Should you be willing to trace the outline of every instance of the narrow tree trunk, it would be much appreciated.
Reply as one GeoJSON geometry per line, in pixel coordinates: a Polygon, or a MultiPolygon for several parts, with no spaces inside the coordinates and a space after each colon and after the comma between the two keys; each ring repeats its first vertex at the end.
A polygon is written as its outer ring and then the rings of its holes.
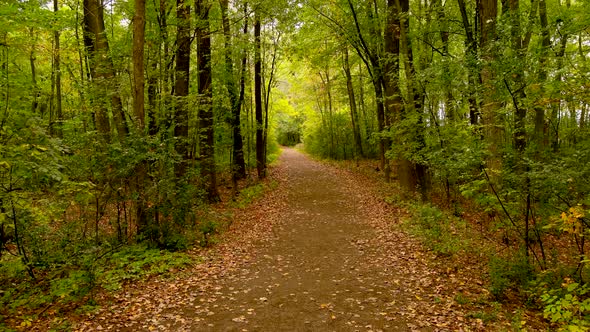
{"type": "Polygon", "coordinates": [[[526,146],[526,132],[525,128],[526,114],[526,110],[522,101],[526,98],[524,87],[524,66],[525,49],[523,49],[523,41],[521,35],[519,0],[508,0],[509,16],[511,31],[512,47],[518,58],[519,59],[512,76],[513,87],[509,89],[512,97],[515,110],[514,133],[514,144],[519,153],[523,153],[526,146]]]}
{"type": "MultiPolygon", "coordinates": [[[[221,8],[222,22],[225,46],[225,63],[226,75],[225,80],[230,99],[231,107],[231,119],[230,123],[232,127],[233,136],[232,159],[232,176],[236,179],[240,179],[246,177],[245,169],[245,165],[243,149],[243,139],[241,131],[241,125],[240,112],[242,99],[240,99],[238,88],[235,83],[235,78],[233,66],[232,51],[231,34],[228,13],[228,0],[220,0],[221,8]]],[[[247,16],[244,18],[247,22],[247,16]]]]}
{"type": "MultiPolygon", "coordinates": [[[[538,6],[539,8],[539,14],[541,29],[541,50],[539,72],[539,83],[543,86],[547,80],[547,71],[546,67],[548,64],[548,56],[551,45],[548,26],[546,0],[539,0],[538,6]]],[[[546,146],[546,142],[544,138],[547,134],[545,119],[545,105],[535,104],[534,137],[534,141],[536,144],[539,151],[546,146]]],[[[543,96],[545,89],[541,87],[540,91],[543,96]]]]}
{"type": "MultiPolygon", "coordinates": [[[[241,108],[246,110],[246,117],[247,126],[249,127],[249,113],[245,103],[245,86],[246,76],[249,72],[247,63],[248,55],[246,48],[244,48],[242,52],[241,65],[241,69],[239,85],[240,85],[239,104],[241,108]]],[[[244,38],[248,39],[248,8],[247,3],[244,3],[244,21],[243,34],[244,38]]],[[[248,155],[249,156],[250,150],[250,132],[248,127],[247,130],[247,147],[246,147],[248,155]]],[[[246,171],[246,165],[249,161],[249,157],[244,162],[244,171],[246,171]]],[[[234,151],[235,149],[238,147],[234,147],[234,151]]],[[[243,147],[242,150],[243,153],[243,147]]]]}
{"type": "Polygon", "coordinates": [[[199,126],[199,143],[201,166],[201,177],[205,184],[205,189],[207,193],[207,200],[210,202],[216,202],[220,200],[217,189],[215,159],[215,152],[214,119],[212,100],[211,75],[211,42],[209,26],[209,15],[210,5],[207,0],[195,0],[197,20],[196,30],[197,48],[198,84],[199,102],[199,110],[198,114],[199,126]]]}
{"type": "Polygon", "coordinates": [[[256,161],[258,176],[260,180],[266,177],[266,173],[264,155],[264,149],[265,151],[263,136],[262,91],[262,70],[261,47],[261,38],[260,40],[261,26],[259,14],[258,11],[255,15],[255,22],[254,29],[255,45],[254,50],[255,54],[254,73],[255,79],[254,83],[255,111],[256,135],[256,161]]]}
{"type": "Polygon", "coordinates": [[[34,31],[34,28],[31,27],[29,31],[31,36],[33,39],[33,43],[30,50],[29,56],[29,60],[31,71],[31,80],[33,85],[32,98],[32,114],[35,114],[37,112],[38,104],[38,99],[40,95],[40,90],[37,82],[36,67],[36,59],[35,52],[37,40],[37,37],[34,31]]]}
{"type": "MultiPolygon", "coordinates": [[[[61,78],[61,60],[60,31],[56,29],[54,32],[54,41],[55,45],[54,52],[54,59],[55,81],[55,117],[56,123],[53,128],[55,136],[59,137],[63,137],[62,125],[64,120],[63,115],[62,105],[61,78]]],[[[53,0],[54,9],[54,13],[57,13],[59,9],[58,4],[58,0],[53,0]]]]}
{"type": "Polygon", "coordinates": [[[467,15],[465,0],[457,0],[461,14],[462,21],[466,36],[465,42],[468,74],[468,84],[467,88],[468,96],[467,96],[469,107],[469,114],[470,124],[474,126],[478,125],[478,119],[480,112],[477,101],[477,87],[479,84],[479,77],[477,65],[477,46],[472,28],[467,15]]]}
{"type": "Polygon", "coordinates": [[[133,103],[134,115],[140,134],[143,134],[143,130],[145,129],[145,113],[144,106],[145,102],[144,89],[144,54],[145,32],[145,0],[135,0],[135,14],[133,20],[133,78],[134,84],[133,88],[134,96],[133,103]]]}
{"type": "Polygon", "coordinates": [[[482,114],[484,129],[484,136],[489,144],[491,156],[487,163],[489,168],[499,169],[501,162],[498,148],[501,146],[501,125],[497,115],[500,104],[497,102],[495,80],[492,63],[495,58],[495,52],[494,41],[496,34],[496,25],[498,9],[498,5],[496,0],[478,0],[478,19],[480,34],[480,48],[482,63],[481,75],[482,85],[482,114]]]}
{"type": "MultiPolygon", "coordinates": [[[[144,55],[145,33],[145,0],[135,0],[135,12],[133,20],[133,48],[132,52],[133,68],[133,106],[136,128],[139,136],[145,136],[145,125],[144,102],[145,97],[144,82],[144,55]]],[[[139,162],[136,168],[135,181],[135,190],[138,194],[135,204],[135,213],[138,234],[144,234],[149,230],[146,212],[147,208],[146,200],[144,196],[147,168],[147,160],[139,162]]]]}
{"type": "Polygon", "coordinates": [[[346,80],[347,89],[349,100],[350,113],[351,117],[351,121],[353,132],[353,136],[355,147],[355,154],[357,158],[364,158],[361,135],[360,131],[358,114],[353,83],[351,74],[349,61],[348,50],[345,45],[343,48],[343,69],[345,74],[346,80]]]}
{"type": "Polygon", "coordinates": [[[329,74],[329,70],[327,67],[325,70],[325,78],[320,71],[319,75],[322,82],[324,89],[323,89],[326,93],[326,97],[325,101],[327,113],[327,124],[328,136],[330,141],[329,148],[329,158],[335,158],[335,153],[336,147],[335,142],[333,122],[333,115],[332,102],[331,87],[329,74]]]}

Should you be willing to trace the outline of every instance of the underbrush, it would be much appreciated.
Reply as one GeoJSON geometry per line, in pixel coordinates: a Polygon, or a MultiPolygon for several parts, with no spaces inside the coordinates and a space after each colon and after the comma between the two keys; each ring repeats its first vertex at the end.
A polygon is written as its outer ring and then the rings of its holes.
{"type": "MultiPolygon", "coordinates": [[[[408,214],[401,226],[440,258],[441,264],[455,268],[474,267],[484,279],[488,303],[499,303],[507,308],[520,308],[523,319],[513,321],[513,329],[532,329],[524,321],[530,321],[533,314],[539,325],[533,329],[550,327],[562,331],[590,331],[590,291],[587,283],[590,277],[585,241],[589,233],[587,202],[584,194],[586,181],[574,182],[573,178],[581,178],[578,173],[570,174],[551,165],[530,172],[530,195],[520,186],[522,179],[506,176],[504,181],[487,179],[485,172],[464,175],[460,183],[450,187],[442,181],[430,193],[429,202],[425,203],[406,193],[402,194],[401,190],[395,183],[387,184],[382,182],[382,174],[377,167],[378,161],[361,160],[337,162],[338,166],[377,180],[378,190],[388,203],[402,208],[408,214]],[[546,185],[547,177],[556,180],[546,185]],[[567,193],[562,196],[557,189],[567,193]]],[[[471,318],[487,320],[494,316],[493,311],[475,308],[471,318]]]]}
{"type": "MultiPolygon", "coordinates": [[[[488,269],[483,271],[487,280],[487,287],[493,301],[516,301],[526,308],[540,311],[545,319],[552,323],[558,331],[590,331],[590,287],[584,281],[589,277],[585,262],[574,268],[568,267],[571,262],[562,259],[567,253],[567,242],[554,236],[549,242],[550,234],[565,235],[546,228],[546,246],[552,248],[551,257],[544,257],[545,266],[541,266],[537,263],[538,248],[535,254],[533,245],[539,246],[539,243],[530,244],[528,254],[516,236],[511,235],[502,227],[489,228],[478,224],[471,220],[455,216],[456,209],[445,210],[428,203],[407,202],[394,195],[385,201],[404,207],[410,215],[403,224],[404,228],[419,239],[429,249],[442,259],[461,259],[469,261],[483,258],[488,269]]],[[[478,312],[472,317],[482,319],[489,316],[484,312],[478,312]]]]}
{"type": "Polygon", "coordinates": [[[94,296],[99,290],[114,291],[120,289],[125,283],[157,275],[164,275],[198,262],[192,257],[185,253],[150,248],[142,244],[113,247],[104,246],[86,250],[77,253],[61,264],[37,267],[35,277],[26,276],[26,268],[19,258],[12,256],[3,256],[0,269],[1,284],[8,286],[3,288],[0,299],[1,314],[9,325],[22,328],[29,326],[42,315],[46,313],[55,315],[73,308],[92,308],[95,304],[94,296]]]}

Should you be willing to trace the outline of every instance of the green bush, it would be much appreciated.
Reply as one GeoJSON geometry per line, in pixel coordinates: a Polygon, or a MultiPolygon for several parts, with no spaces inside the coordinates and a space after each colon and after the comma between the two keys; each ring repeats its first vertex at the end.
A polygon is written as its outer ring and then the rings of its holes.
{"type": "Polygon", "coordinates": [[[544,317],[554,323],[559,324],[561,331],[570,331],[574,332],[581,331],[590,331],[590,287],[586,284],[581,284],[574,282],[569,283],[564,283],[561,288],[546,290],[541,298],[544,304],[544,317]]]}
{"type": "Polygon", "coordinates": [[[424,244],[438,255],[445,256],[451,256],[465,249],[468,244],[468,240],[457,234],[457,230],[465,228],[465,222],[459,219],[447,215],[435,206],[428,204],[422,204],[420,205],[410,205],[412,217],[409,223],[410,229],[421,238],[424,244]]]}
{"type": "Polygon", "coordinates": [[[491,256],[488,266],[489,267],[490,291],[497,299],[502,299],[508,289],[519,289],[528,285],[528,283],[532,281],[535,275],[533,269],[524,253],[518,251],[517,255],[511,258],[491,256]]]}

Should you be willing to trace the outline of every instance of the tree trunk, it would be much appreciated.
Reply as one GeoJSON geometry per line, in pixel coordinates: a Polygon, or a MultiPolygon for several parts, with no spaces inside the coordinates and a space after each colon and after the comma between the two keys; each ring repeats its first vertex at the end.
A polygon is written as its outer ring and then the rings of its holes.
{"type": "MultiPolygon", "coordinates": [[[[232,159],[233,163],[232,168],[232,175],[237,179],[241,179],[246,176],[245,169],[245,165],[243,149],[243,139],[241,131],[241,125],[240,112],[242,99],[240,99],[240,92],[236,85],[233,65],[231,36],[230,25],[228,15],[228,0],[220,0],[225,47],[225,63],[226,75],[225,80],[230,99],[231,107],[231,119],[230,123],[232,127],[233,137],[232,159]]],[[[247,16],[244,18],[247,23],[247,16]]]]}
{"type": "MultiPolygon", "coordinates": [[[[136,128],[139,135],[143,137],[145,133],[144,94],[144,55],[145,33],[145,0],[135,0],[135,12],[133,20],[133,52],[132,56],[133,64],[133,105],[136,128]]],[[[148,222],[146,213],[147,207],[145,196],[145,186],[147,166],[147,160],[143,160],[136,165],[135,184],[135,190],[138,194],[135,203],[135,216],[137,224],[137,230],[138,234],[144,234],[149,231],[148,222]]]]}
{"type": "Polygon", "coordinates": [[[145,32],[145,0],[135,0],[135,14],[133,20],[133,79],[134,83],[133,90],[134,94],[133,103],[134,115],[140,135],[142,135],[145,128],[144,99],[144,54],[145,32]]]}
{"type": "Polygon", "coordinates": [[[256,140],[256,159],[257,171],[259,179],[262,179],[266,177],[266,163],[264,159],[264,149],[265,151],[263,136],[262,91],[262,70],[261,47],[261,41],[260,37],[261,29],[261,25],[258,11],[255,14],[255,24],[254,29],[255,45],[254,50],[255,54],[254,73],[255,79],[254,83],[255,105],[256,140]]]}
{"type": "MultiPolygon", "coordinates": [[[[384,63],[384,78],[385,102],[387,118],[387,122],[392,125],[400,122],[404,117],[403,111],[404,111],[403,101],[399,83],[399,72],[400,68],[399,64],[400,54],[400,17],[395,0],[387,0],[387,14],[386,27],[384,37],[384,46],[385,50],[384,63]]],[[[401,184],[408,190],[413,191],[416,183],[412,183],[413,173],[411,163],[403,156],[398,156],[397,165],[397,177],[401,184]]],[[[395,137],[393,143],[399,146],[403,146],[403,138],[395,137]]]]}
{"type": "MultiPolygon", "coordinates": [[[[245,103],[245,86],[246,77],[247,73],[249,73],[247,64],[248,54],[245,47],[242,52],[241,65],[240,79],[239,83],[240,87],[239,100],[239,104],[241,109],[246,109],[246,117],[247,127],[251,126],[250,125],[249,121],[249,113],[245,103]]],[[[244,3],[244,21],[243,34],[244,38],[248,39],[248,8],[247,3],[244,3]]],[[[249,156],[250,150],[250,133],[249,128],[245,128],[247,129],[247,147],[246,147],[248,155],[249,156]]],[[[246,161],[250,162],[249,161],[249,157],[247,157],[244,163],[244,172],[246,172],[246,161]]],[[[234,146],[234,152],[237,147],[234,146]]],[[[244,157],[244,153],[242,153],[243,158],[244,157]]],[[[241,151],[243,152],[243,146],[241,151]]]]}
{"type": "Polygon", "coordinates": [[[31,71],[31,78],[33,86],[31,110],[32,114],[36,114],[39,104],[40,90],[37,82],[36,67],[36,60],[35,51],[37,46],[36,44],[38,39],[34,31],[34,28],[30,28],[30,34],[33,39],[33,43],[30,50],[29,56],[29,60],[31,71]]]}
{"type": "MultiPolygon", "coordinates": [[[[405,59],[404,68],[406,79],[408,95],[408,100],[406,108],[404,112],[405,117],[404,121],[410,121],[411,126],[409,134],[409,139],[415,146],[412,152],[418,160],[422,159],[423,150],[426,146],[424,134],[423,111],[423,92],[420,90],[416,81],[416,75],[410,36],[409,31],[410,26],[408,18],[409,8],[409,0],[395,0],[398,11],[401,15],[400,24],[400,47],[401,53],[405,55],[405,59]]],[[[414,190],[416,184],[420,191],[422,199],[426,201],[430,185],[427,172],[427,166],[422,163],[407,162],[413,166],[407,166],[414,171],[415,179],[410,178],[406,179],[405,187],[410,190],[414,190]]]]}
{"type": "Polygon", "coordinates": [[[176,13],[178,23],[177,32],[177,43],[174,94],[176,98],[174,135],[177,139],[176,146],[176,150],[182,159],[176,168],[176,173],[177,177],[181,177],[185,174],[189,158],[188,137],[188,109],[187,98],[189,90],[190,64],[190,46],[191,42],[190,31],[190,5],[181,0],[177,0],[176,13]]]}
{"type": "Polygon", "coordinates": [[[100,58],[99,52],[103,43],[98,43],[103,40],[104,35],[96,32],[100,30],[101,25],[97,22],[102,19],[102,9],[97,0],[84,0],[83,4],[84,12],[83,28],[85,49],[88,54],[88,58],[89,76],[91,80],[93,89],[96,90],[93,115],[96,128],[100,136],[106,141],[110,141],[110,123],[107,112],[107,108],[104,102],[105,97],[99,85],[95,80],[98,80],[102,72],[96,69],[99,65],[98,61],[100,58]]]}
{"type": "Polygon", "coordinates": [[[467,96],[469,107],[469,114],[470,124],[474,126],[478,125],[480,113],[477,101],[477,87],[480,82],[477,65],[477,44],[475,40],[473,31],[467,15],[465,0],[457,0],[461,14],[462,21],[466,36],[465,42],[468,74],[468,84],[467,88],[468,96],[467,96]]]}
{"type": "Polygon", "coordinates": [[[348,92],[350,111],[352,128],[353,130],[353,136],[355,147],[355,154],[357,158],[364,158],[364,155],[362,145],[362,140],[360,130],[359,121],[356,102],[354,88],[350,68],[348,52],[348,49],[345,45],[343,48],[343,68],[346,78],[347,92],[348,92]]]}
{"type": "Polygon", "coordinates": [[[501,162],[498,148],[501,146],[501,136],[502,132],[497,113],[501,105],[497,101],[495,81],[494,83],[493,63],[495,59],[495,52],[494,41],[496,37],[496,25],[498,9],[497,6],[497,0],[478,0],[478,19],[480,34],[480,48],[482,63],[481,73],[482,89],[482,119],[484,127],[484,136],[489,144],[491,156],[488,162],[488,167],[491,168],[499,169],[501,162]]]}
{"type": "Polygon", "coordinates": [[[523,47],[523,40],[521,36],[519,0],[508,0],[509,16],[511,31],[512,47],[518,59],[515,69],[512,76],[513,87],[509,91],[513,100],[513,104],[515,109],[514,134],[514,143],[516,150],[520,153],[524,152],[526,145],[526,132],[525,128],[526,114],[526,110],[523,101],[526,97],[525,93],[524,78],[524,64],[526,53],[523,47]]]}
{"type": "Polygon", "coordinates": [[[96,98],[98,102],[95,115],[97,128],[100,134],[108,141],[110,138],[110,126],[107,111],[107,102],[109,94],[114,119],[118,135],[121,140],[125,138],[128,133],[128,129],[119,94],[112,59],[109,53],[109,47],[106,35],[103,14],[103,5],[97,0],[84,0],[84,43],[89,54],[89,61],[90,73],[96,93],[96,98]]]}
{"type": "MultiPolygon", "coordinates": [[[[55,136],[59,137],[63,137],[63,133],[62,129],[63,123],[62,97],[61,86],[61,60],[60,31],[56,29],[54,32],[54,41],[55,45],[54,52],[54,60],[55,82],[55,107],[56,123],[53,128],[55,136]]],[[[58,0],[53,1],[54,8],[54,12],[57,13],[59,9],[58,4],[58,0]]]]}
{"type": "Polygon", "coordinates": [[[201,166],[201,177],[205,184],[205,188],[208,202],[216,202],[220,200],[216,181],[215,152],[214,119],[212,100],[211,75],[211,42],[209,26],[209,15],[210,5],[207,0],[195,0],[195,7],[197,18],[196,30],[197,48],[198,84],[199,104],[199,110],[198,114],[199,126],[199,143],[201,166]]]}

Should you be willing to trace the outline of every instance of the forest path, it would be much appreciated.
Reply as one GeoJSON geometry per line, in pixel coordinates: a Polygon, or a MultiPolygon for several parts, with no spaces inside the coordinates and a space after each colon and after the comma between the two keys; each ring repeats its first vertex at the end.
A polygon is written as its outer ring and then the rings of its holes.
{"type": "Polygon", "coordinates": [[[78,330],[157,331],[432,331],[485,330],[481,319],[469,319],[453,299],[457,285],[454,275],[444,274],[441,268],[433,268],[435,257],[396,227],[395,210],[377,198],[370,184],[347,171],[317,162],[292,149],[285,149],[271,175],[279,186],[240,215],[218,245],[203,254],[206,261],[171,279],[156,280],[130,288],[110,301],[110,305],[77,326],[78,330]]]}

